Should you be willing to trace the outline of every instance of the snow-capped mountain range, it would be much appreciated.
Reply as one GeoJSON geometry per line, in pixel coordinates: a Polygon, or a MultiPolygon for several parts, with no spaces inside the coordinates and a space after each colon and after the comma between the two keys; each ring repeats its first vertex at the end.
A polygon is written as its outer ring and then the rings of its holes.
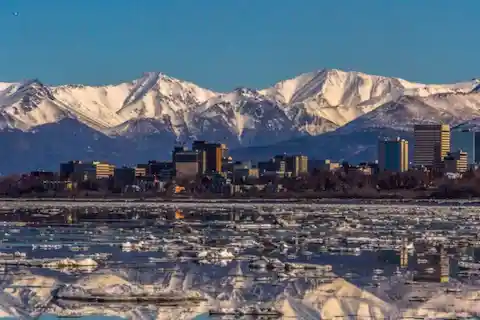
{"type": "MultiPolygon", "coordinates": [[[[62,127],[62,133],[76,135],[78,128],[100,139],[122,141],[117,152],[121,160],[122,147],[136,147],[146,151],[153,146],[168,149],[176,142],[188,142],[198,139],[226,142],[231,148],[269,145],[303,137],[322,136],[335,130],[335,134],[345,134],[375,128],[385,128],[397,130],[409,130],[414,123],[429,121],[458,124],[480,117],[480,81],[476,80],[444,85],[429,85],[410,82],[401,79],[327,69],[304,74],[278,83],[269,88],[259,90],[241,87],[226,93],[217,92],[155,72],[146,73],[140,78],[131,82],[102,86],[70,85],[48,86],[37,80],[31,80],[15,83],[0,83],[0,143],[3,134],[15,134],[25,146],[30,144],[42,130],[62,127]]],[[[95,154],[99,147],[88,144],[89,137],[85,137],[83,143],[88,145],[89,152],[95,154]]],[[[57,151],[61,154],[62,142],[58,140],[57,151]]]]}

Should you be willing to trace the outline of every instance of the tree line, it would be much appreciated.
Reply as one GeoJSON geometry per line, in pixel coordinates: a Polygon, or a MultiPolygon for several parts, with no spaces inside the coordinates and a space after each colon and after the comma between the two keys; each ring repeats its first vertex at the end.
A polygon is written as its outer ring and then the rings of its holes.
{"type": "MultiPolygon", "coordinates": [[[[366,174],[360,171],[347,168],[342,168],[335,171],[328,171],[316,170],[309,174],[304,174],[298,177],[285,178],[279,177],[262,177],[243,181],[241,188],[243,192],[233,196],[254,197],[268,196],[273,197],[314,197],[380,198],[387,197],[410,198],[469,198],[480,197],[480,171],[469,171],[457,179],[451,179],[442,175],[437,175],[427,172],[413,170],[405,172],[382,172],[375,174],[366,174]],[[280,188],[273,190],[264,186],[280,186],[280,188]]],[[[108,181],[88,181],[80,183],[77,190],[54,190],[48,189],[40,178],[14,175],[10,176],[0,177],[0,196],[16,197],[37,195],[42,196],[98,195],[109,196],[119,194],[126,196],[123,191],[113,189],[108,181]]],[[[175,185],[179,184],[185,187],[184,194],[192,196],[205,197],[211,197],[218,196],[222,191],[215,179],[208,177],[201,177],[191,180],[173,181],[165,185],[161,192],[154,190],[147,190],[142,193],[147,196],[159,196],[170,197],[174,195],[175,185]]],[[[138,192],[134,195],[139,196],[138,192]]]]}

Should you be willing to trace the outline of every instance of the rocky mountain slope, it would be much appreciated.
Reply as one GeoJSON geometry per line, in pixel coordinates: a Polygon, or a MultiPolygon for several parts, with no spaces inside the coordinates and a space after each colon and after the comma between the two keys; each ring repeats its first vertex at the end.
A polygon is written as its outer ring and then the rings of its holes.
{"type": "Polygon", "coordinates": [[[442,121],[453,124],[459,124],[480,116],[480,82],[476,80],[447,85],[426,85],[398,79],[337,70],[320,70],[282,81],[266,89],[237,88],[227,93],[219,93],[158,73],[146,73],[140,78],[131,82],[102,86],[66,85],[50,87],[35,79],[16,83],[0,83],[0,141],[7,158],[0,165],[0,172],[5,173],[21,167],[30,169],[44,167],[44,160],[31,163],[32,159],[43,159],[55,165],[73,155],[82,158],[114,158],[122,164],[154,158],[166,158],[175,142],[188,143],[195,139],[201,139],[225,142],[233,149],[240,148],[245,156],[249,156],[252,147],[260,148],[269,154],[277,149],[264,146],[275,144],[285,146],[300,141],[299,148],[285,151],[306,153],[324,158],[350,158],[352,150],[370,149],[357,144],[358,132],[386,131],[395,132],[409,130],[414,123],[442,121]],[[333,155],[328,149],[335,136],[341,136],[342,152],[335,146],[333,155]],[[326,146],[320,156],[317,149],[321,144],[326,146]],[[89,132],[80,139],[75,132],[89,132]],[[55,147],[45,147],[55,140],[55,147]],[[13,164],[11,159],[20,159],[13,164]]]}

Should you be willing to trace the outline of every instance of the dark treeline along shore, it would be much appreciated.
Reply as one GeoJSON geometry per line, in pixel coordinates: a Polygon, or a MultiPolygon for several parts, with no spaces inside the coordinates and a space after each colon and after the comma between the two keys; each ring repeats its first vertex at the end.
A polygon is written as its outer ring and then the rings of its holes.
{"type": "Polygon", "coordinates": [[[461,178],[452,179],[446,176],[436,176],[427,172],[417,171],[411,171],[399,173],[385,172],[375,175],[367,175],[357,171],[341,171],[333,172],[318,171],[293,178],[274,178],[266,184],[262,184],[258,181],[252,181],[247,185],[242,186],[241,192],[216,193],[211,191],[211,181],[207,179],[200,179],[181,182],[182,187],[179,193],[177,189],[179,183],[169,182],[162,190],[134,191],[115,192],[101,185],[91,185],[87,188],[67,191],[46,190],[41,180],[29,180],[29,183],[18,183],[18,179],[6,177],[0,179],[0,197],[6,199],[10,198],[19,199],[48,199],[79,200],[84,199],[95,200],[128,200],[169,201],[195,199],[201,200],[218,199],[263,201],[267,200],[300,201],[312,201],[320,199],[380,199],[384,200],[405,199],[471,199],[480,198],[480,171],[470,171],[463,174],[461,178]]]}

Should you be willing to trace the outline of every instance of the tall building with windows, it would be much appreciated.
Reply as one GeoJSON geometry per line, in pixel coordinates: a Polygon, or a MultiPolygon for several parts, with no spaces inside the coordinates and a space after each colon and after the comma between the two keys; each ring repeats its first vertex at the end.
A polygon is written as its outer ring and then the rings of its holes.
{"type": "Polygon", "coordinates": [[[378,148],[378,165],[380,171],[384,171],[401,172],[408,171],[409,165],[408,140],[397,138],[392,140],[383,140],[379,141],[378,148]]]}
{"type": "Polygon", "coordinates": [[[287,162],[286,163],[287,167],[286,170],[291,172],[294,177],[300,176],[302,174],[306,174],[308,171],[308,157],[304,155],[292,155],[287,158],[287,162]]]}
{"type": "Polygon", "coordinates": [[[468,165],[472,165],[476,163],[480,159],[476,157],[476,145],[477,133],[470,130],[451,130],[451,151],[453,152],[462,151],[467,153],[467,159],[468,165]]]}
{"type": "Polygon", "coordinates": [[[285,155],[277,155],[273,158],[274,162],[280,163],[282,160],[285,164],[285,172],[290,172],[293,177],[297,177],[303,174],[308,173],[308,157],[304,155],[289,155],[283,154],[285,155]]]}
{"type": "Polygon", "coordinates": [[[174,159],[173,163],[175,164],[174,171],[175,177],[179,179],[192,179],[204,173],[203,166],[205,162],[205,152],[201,151],[193,150],[195,151],[183,150],[185,151],[176,150],[174,153],[174,159]]]}
{"type": "Polygon", "coordinates": [[[477,132],[474,132],[475,141],[474,143],[475,147],[474,154],[475,164],[476,164],[480,163],[480,133],[479,131],[475,131],[477,132]]]}
{"type": "Polygon", "coordinates": [[[414,157],[413,161],[415,166],[423,166],[433,168],[441,168],[444,158],[450,151],[450,129],[449,125],[443,124],[423,124],[423,125],[414,125],[414,157]]]}
{"type": "Polygon", "coordinates": [[[216,143],[207,143],[204,141],[194,141],[192,145],[192,150],[197,151],[203,151],[205,154],[205,164],[203,165],[205,169],[205,173],[210,174],[217,172],[222,172],[222,162],[223,156],[227,149],[225,145],[220,144],[216,143]]]}

